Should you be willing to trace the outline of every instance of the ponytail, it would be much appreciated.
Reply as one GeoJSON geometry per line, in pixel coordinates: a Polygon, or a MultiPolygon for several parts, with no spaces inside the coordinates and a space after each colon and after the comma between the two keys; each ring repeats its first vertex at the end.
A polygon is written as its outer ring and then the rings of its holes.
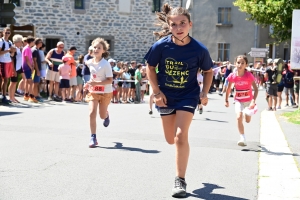
{"type": "Polygon", "coordinates": [[[154,33],[155,36],[159,39],[171,34],[170,29],[169,31],[168,18],[168,14],[171,12],[172,8],[168,3],[167,3],[163,5],[162,10],[161,12],[156,12],[157,20],[157,21],[156,25],[161,27],[162,29],[161,31],[155,32],[154,33]]]}

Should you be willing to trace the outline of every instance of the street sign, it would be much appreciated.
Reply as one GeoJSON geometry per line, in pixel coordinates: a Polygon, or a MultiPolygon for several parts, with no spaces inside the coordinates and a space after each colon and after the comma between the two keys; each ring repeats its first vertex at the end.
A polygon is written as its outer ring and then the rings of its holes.
{"type": "Polygon", "coordinates": [[[256,51],[252,52],[251,50],[250,55],[252,57],[266,57],[266,52],[257,52],[259,51],[255,52],[256,51]]]}
{"type": "Polygon", "coordinates": [[[270,50],[267,48],[251,48],[251,52],[267,52],[270,50]]]}
{"type": "Polygon", "coordinates": [[[5,4],[0,4],[0,24],[14,24],[16,23],[16,19],[14,18],[15,14],[14,10],[16,6],[15,4],[11,3],[3,3],[5,4]]]}

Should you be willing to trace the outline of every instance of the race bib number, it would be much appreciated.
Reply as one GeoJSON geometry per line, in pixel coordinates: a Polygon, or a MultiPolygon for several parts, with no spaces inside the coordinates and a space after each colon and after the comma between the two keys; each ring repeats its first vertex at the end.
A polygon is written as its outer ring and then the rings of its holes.
{"type": "Polygon", "coordinates": [[[236,93],[235,98],[238,99],[245,99],[250,98],[250,91],[248,90],[244,91],[236,91],[236,93]]]}
{"type": "Polygon", "coordinates": [[[91,92],[100,93],[104,93],[105,86],[101,85],[97,85],[96,86],[92,86],[90,87],[91,91],[91,92]]]}

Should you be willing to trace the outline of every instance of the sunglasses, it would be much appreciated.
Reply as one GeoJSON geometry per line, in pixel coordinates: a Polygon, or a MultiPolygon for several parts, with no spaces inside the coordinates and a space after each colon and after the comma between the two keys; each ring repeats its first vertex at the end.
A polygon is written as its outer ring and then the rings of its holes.
{"type": "Polygon", "coordinates": [[[59,46],[58,48],[59,48],[63,49],[64,47],[59,46]]]}
{"type": "Polygon", "coordinates": [[[6,35],[7,33],[7,35],[11,33],[9,32],[5,32],[6,35]]]}

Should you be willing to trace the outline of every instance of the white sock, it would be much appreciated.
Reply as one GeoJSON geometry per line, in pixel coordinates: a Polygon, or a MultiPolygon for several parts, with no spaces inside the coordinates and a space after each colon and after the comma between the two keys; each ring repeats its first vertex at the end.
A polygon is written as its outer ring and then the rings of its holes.
{"type": "Polygon", "coordinates": [[[240,138],[245,140],[246,138],[245,139],[245,134],[240,134],[240,138]]]}

